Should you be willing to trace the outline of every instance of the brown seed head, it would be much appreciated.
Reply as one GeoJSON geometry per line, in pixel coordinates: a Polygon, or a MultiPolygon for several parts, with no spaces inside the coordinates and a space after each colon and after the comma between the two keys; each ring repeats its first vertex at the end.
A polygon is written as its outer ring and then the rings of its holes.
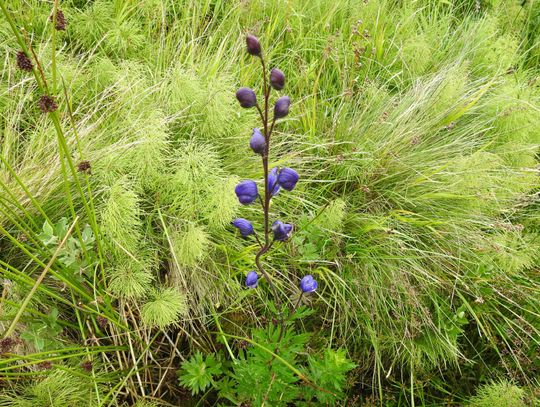
{"type": "Polygon", "coordinates": [[[81,172],[91,173],[91,165],[89,161],[85,160],[83,161],[81,161],[78,165],[78,171],[81,172]]]}
{"type": "Polygon", "coordinates": [[[29,72],[32,71],[33,67],[32,61],[30,59],[26,54],[24,51],[18,51],[17,54],[17,65],[19,69],[29,72]]]}
{"type": "Polygon", "coordinates": [[[64,14],[62,10],[58,9],[56,12],[56,22],[54,19],[54,15],[50,15],[50,21],[53,22],[55,21],[55,29],[58,31],[64,31],[66,30],[67,22],[65,18],[64,14]]]}
{"type": "Polygon", "coordinates": [[[40,109],[42,113],[47,113],[54,112],[58,107],[53,97],[46,95],[42,95],[44,96],[41,96],[38,102],[39,109],[40,109]]]}

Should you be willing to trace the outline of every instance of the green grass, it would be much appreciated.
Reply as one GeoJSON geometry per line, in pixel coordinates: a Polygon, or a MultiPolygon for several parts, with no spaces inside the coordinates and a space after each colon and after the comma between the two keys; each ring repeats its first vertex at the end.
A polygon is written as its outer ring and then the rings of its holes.
{"type": "Polygon", "coordinates": [[[500,391],[492,382],[508,383],[516,394],[538,387],[540,338],[540,239],[538,149],[540,142],[540,2],[505,0],[341,0],[285,1],[59,0],[68,21],[67,31],[54,34],[48,19],[53,3],[34,0],[3,1],[15,24],[15,32],[4,17],[0,21],[0,43],[4,62],[0,77],[0,272],[4,281],[0,311],[0,331],[6,330],[56,249],[40,239],[46,221],[55,226],[65,217],[69,226],[78,217],[72,236],[80,242],[87,224],[96,243],[77,252],[75,265],[58,258],[31,298],[16,329],[15,339],[57,307],[63,332],[41,350],[21,340],[0,361],[4,405],[38,405],[45,396],[51,405],[147,405],[188,402],[173,373],[195,351],[211,352],[222,346],[212,331],[245,338],[266,312],[273,295],[268,286],[247,292],[242,279],[253,267],[257,245],[240,240],[228,224],[237,215],[262,222],[261,213],[252,207],[240,207],[233,192],[238,180],[263,176],[258,158],[250,153],[247,141],[258,115],[238,107],[233,93],[240,86],[260,87],[259,70],[243,49],[245,32],[259,36],[271,66],[278,66],[287,76],[286,90],[293,102],[290,115],[277,128],[270,165],[296,167],[302,179],[292,194],[280,194],[271,205],[271,217],[292,221],[297,227],[292,242],[277,247],[264,261],[285,301],[294,303],[299,279],[310,272],[318,279],[320,289],[308,304],[317,311],[301,328],[314,334],[313,350],[342,345],[358,366],[350,376],[349,402],[391,405],[437,405],[466,402],[480,387],[475,406],[500,391]],[[34,49],[51,90],[56,77],[57,114],[41,115],[37,106],[44,80],[16,69],[17,39],[34,49]],[[36,364],[56,357],[48,375],[36,364]],[[85,374],[79,365],[90,359],[93,371],[85,374]],[[76,170],[83,160],[91,164],[89,173],[76,170]]]}

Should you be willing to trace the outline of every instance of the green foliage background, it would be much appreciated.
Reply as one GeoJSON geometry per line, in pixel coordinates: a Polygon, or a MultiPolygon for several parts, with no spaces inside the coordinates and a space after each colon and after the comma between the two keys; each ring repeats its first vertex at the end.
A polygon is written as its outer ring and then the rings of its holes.
{"type": "Polygon", "coordinates": [[[189,403],[187,393],[166,373],[197,351],[212,352],[223,345],[216,340],[215,330],[249,338],[250,327],[261,325],[272,296],[268,286],[249,292],[242,287],[245,274],[254,267],[255,243],[240,240],[228,224],[236,215],[256,220],[262,217],[255,207],[240,207],[233,192],[239,179],[261,177],[260,163],[246,143],[258,116],[238,107],[233,94],[238,86],[261,87],[258,67],[244,52],[244,33],[251,32],[260,38],[271,66],[279,66],[287,76],[286,92],[293,100],[290,116],[278,127],[271,164],[296,168],[302,177],[295,192],[274,199],[271,215],[295,222],[297,232],[290,243],[279,246],[265,262],[285,300],[295,303],[300,277],[309,273],[319,280],[319,289],[308,304],[317,311],[299,326],[314,336],[308,347],[313,354],[330,347],[344,347],[357,366],[350,376],[347,403],[395,405],[465,403],[478,386],[487,385],[471,403],[479,406],[507,385],[517,401],[534,398],[539,374],[540,316],[540,237],[538,151],[540,140],[540,3],[533,0],[233,0],[123,0],[60,0],[69,27],[52,38],[50,1],[15,0],[4,3],[41,63],[48,82],[55,72],[61,131],[36,106],[40,95],[32,76],[16,69],[15,54],[20,47],[5,17],[0,22],[0,47],[3,58],[0,87],[0,269],[3,279],[0,325],[7,331],[38,276],[52,259],[49,273],[29,301],[13,332],[16,339],[39,323],[48,346],[40,349],[21,339],[0,359],[1,405],[131,405],[135,403],[189,403]],[[66,251],[59,258],[41,236],[62,240],[72,223],[76,223],[66,251]],[[55,309],[59,311],[58,326],[42,322],[55,309]],[[92,171],[76,171],[82,161],[89,161],[92,171]],[[51,235],[44,225],[61,225],[51,235]],[[91,361],[91,372],[80,366],[91,361]]]}

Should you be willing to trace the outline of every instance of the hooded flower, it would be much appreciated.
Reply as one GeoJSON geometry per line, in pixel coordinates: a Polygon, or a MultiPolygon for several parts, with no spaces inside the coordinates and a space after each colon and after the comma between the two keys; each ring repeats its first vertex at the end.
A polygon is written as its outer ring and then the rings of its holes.
{"type": "Polygon", "coordinates": [[[285,76],[283,72],[279,69],[277,68],[273,68],[270,73],[270,83],[273,88],[277,90],[282,90],[285,85],[285,76]]]}
{"type": "Polygon", "coordinates": [[[265,138],[258,128],[254,128],[252,136],[250,140],[250,146],[253,151],[258,154],[263,154],[265,147],[265,138]]]}
{"type": "Polygon", "coordinates": [[[254,271],[250,271],[247,275],[245,282],[248,288],[256,288],[258,284],[258,279],[259,277],[256,271],[252,270],[254,271]]]}
{"type": "Polygon", "coordinates": [[[280,186],[284,189],[288,191],[292,191],[295,187],[295,186],[299,179],[298,173],[294,170],[290,168],[282,168],[279,174],[278,178],[278,182],[280,186]]]}
{"type": "Polygon", "coordinates": [[[242,108],[249,108],[253,107],[257,105],[257,101],[256,96],[253,90],[249,88],[245,87],[241,87],[236,93],[236,97],[240,104],[242,108]]]}
{"type": "Polygon", "coordinates": [[[278,182],[278,167],[274,167],[270,172],[268,175],[268,188],[271,194],[271,196],[275,196],[279,191],[280,190],[280,186],[278,182]]]}
{"type": "Polygon", "coordinates": [[[314,279],[312,275],[306,275],[301,279],[300,283],[300,287],[303,292],[306,293],[314,292],[317,289],[318,285],[317,281],[314,279]]]}
{"type": "Polygon", "coordinates": [[[274,117],[277,118],[282,118],[288,115],[290,103],[290,98],[287,96],[281,96],[276,102],[274,108],[274,117]]]}
{"type": "Polygon", "coordinates": [[[235,188],[235,192],[241,204],[247,205],[253,202],[257,199],[258,195],[257,185],[254,181],[250,180],[246,180],[238,184],[235,188]]]}
{"type": "Polygon", "coordinates": [[[254,233],[254,229],[252,223],[249,221],[243,218],[237,218],[231,223],[234,227],[238,228],[242,236],[246,237],[254,233]]]}
{"type": "Polygon", "coordinates": [[[248,53],[255,56],[260,56],[261,54],[261,46],[260,42],[256,36],[249,34],[246,37],[246,42],[248,53]]]}
{"type": "Polygon", "coordinates": [[[279,220],[274,222],[272,226],[272,230],[274,235],[274,239],[278,241],[286,241],[291,235],[293,227],[291,224],[285,224],[279,220]]]}

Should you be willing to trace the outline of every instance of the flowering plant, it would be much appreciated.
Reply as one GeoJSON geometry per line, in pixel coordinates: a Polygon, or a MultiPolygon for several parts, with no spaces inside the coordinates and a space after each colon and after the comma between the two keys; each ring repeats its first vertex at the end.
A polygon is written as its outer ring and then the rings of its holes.
{"type": "MultiPolygon", "coordinates": [[[[285,167],[281,168],[275,167],[269,170],[269,162],[271,139],[277,120],[284,118],[288,115],[291,101],[289,96],[279,96],[274,104],[272,120],[269,111],[271,89],[281,91],[285,86],[285,74],[277,68],[272,68],[267,78],[267,69],[260,42],[254,35],[247,35],[246,40],[248,54],[259,58],[262,67],[263,85],[262,107],[254,91],[247,87],[240,88],[236,93],[236,97],[242,108],[257,108],[263,129],[254,128],[249,144],[254,153],[261,155],[264,180],[264,190],[261,197],[255,180],[245,180],[236,185],[235,192],[241,204],[248,205],[260,200],[264,217],[264,236],[262,240],[258,237],[252,224],[249,220],[242,218],[235,219],[232,223],[244,238],[253,235],[259,244],[260,248],[255,257],[255,262],[257,269],[249,272],[246,278],[246,285],[250,288],[257,287],[260,276],[267,280],[273,291],[275,299],[279,302],[276,288],[270,276],[261,265],[261,257],[267,253],[275,242],[286,242],[291,236],[294,228],[292,224],[275,219],[270,225],[270,202],[282,189],[286,191],[293,191],[299,179],[299,174],[293,169],[285,167]]],[[[306,275],[300,282],[301,295],[316,291],[317,283],[312,275],[306,275]]]]}

